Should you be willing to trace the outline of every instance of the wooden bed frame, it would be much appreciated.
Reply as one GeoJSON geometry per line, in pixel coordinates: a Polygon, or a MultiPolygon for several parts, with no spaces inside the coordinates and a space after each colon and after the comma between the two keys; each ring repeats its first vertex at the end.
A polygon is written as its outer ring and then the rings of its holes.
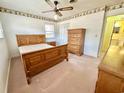
{"type": "MultiPolygon", "coordinates": [[[[28,85],[29,84],[31,83],[31,78],[35,75],[55,65],[58,63],[62,62],[65,58],[68,62],[68,55],[67,48],[67,44],[59,46],[54,46],[50,48],[45,49],[32,52],[23,54],[21,54],[21,58],[23,63],[26,75],[28,85]]],[[[32,36],[28,35],[17,35],[17,40],[18,46],[27,45],[31,45],[32,43],[31,41],[31,43],[27,40],[33,41],[33,44],[42,43],[40,44],[44,43],[45,37],[44,35],[30,35],[32,36]],[[38,38],[34,40],[33,40],[34,38],[38,38]],[[24,40],[26,41],[23,41],[24,40]],[[37,41],[38,40],[40,41],[37,41]]]]}

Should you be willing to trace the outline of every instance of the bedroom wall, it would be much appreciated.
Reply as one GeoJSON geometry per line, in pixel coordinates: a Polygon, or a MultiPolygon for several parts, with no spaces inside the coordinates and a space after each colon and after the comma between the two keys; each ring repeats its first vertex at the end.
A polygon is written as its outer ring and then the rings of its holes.
{"type": "Polygon", "coordinates": [[[106,12],[106,17],[111,16],[119,15],[124,14],[124,8],[121,8],[117,9],[106,12]]]}
{"type": "MultiPolygon", "coordinates": [[[[98,55],[99,47],[100,43],[102,30],[104,17],[104,11],[103,11],[96,13],[87,15],[85,16],[78,17],[70,20],[65,21],[58,23],[58,26],[62,25],[63,23],[63,25],[68,23],[69,25],[69,29],[78,28],[86,28],[85,42],[84,47],[84,54],[87,55],[95,57],[99,56],[98,55]]],[[[59,31],[61,31],[60,29],[59,31]]]]}
{"type": "Polygon", "coordinates": [[[100,51],[99,53],[101,46],[102,48],[102,42],[104,37],[106,22],[107,17],[112,16],[123,14],[124,14],[124,8],[118,8],[120,9],[111,10],[106,12],[102,11],[104,12],[99,12],[97,13],[84,16],[79,17],[69,20],[61,22],[60,22],[56,25],[58,26],[58,33],[57,33],[59,37],[57,37],[58,42],[59,41],[63,41],[61,40],[61,36],[60,34],[62,30],[60,29],[59,28],[60,27],[63,25],[69,24],[68,30],[70,28],[81,28],[83,27],[87,29],[86,34],[85,41],[84,50],[84,54],[87,55],[91,56],[96,57],[100,55],[100,51]]]}
{"type": "MultiPolygon", "coordinates": [[[[6,87],[8,75],[9,59],[11,58],[9,58],[9,54],[7,45],[6,40],[5,38],[0,38],[0,93],[7,93],[6,90],[7,87],[6,87]]],[[[2,29],[0,25],[0,31],[2,29]]]]}
{"type": "Polygon", "coordinates": [[[19,54],[16,42],[16,34],[43,34],[45,33],[44,28],[45,23],[47,23],[54,24],[56,27],[56,23],[52,22],[45,21],[37,19],[27,17],[14,15],[5,13],[1,13],[0,16],[3,26],[3,27],[5,31],[5,35],[6,33],[9,48],[11,56],[16,57],[14,56],[19,56],[19,54]]]}
{"type": "MultiPolygon", "coordinates": [[[[99,45],[102,45],[101,41],[100,43],[102,28],[102,26],[104,18],[104,10],[103,12],[99,12],[97,13],[91,14],[84,16],[78,17],[74,19],[69,20],[58,23],[56,28],[56,23],[52,22],[45,21],[37,19],[21,16],[14,15],[5,13],[0,13],[0,17],[3,25],[3,27],[5,30],[5,34],[6,34],[9,47],[10,52],[12,56],[17,56],[19,55],[17,47],[15,35],[18,34],[30,34],[34,33],[36,34],[40,34],[44,33],[44,24],[46,23],[50,23],[55,25],[56,37],[57,41],[60,42],[62,41],[60,37],[60,30],[59,26],[62,25],[69,24],[69,28],[78,28],[83,27],[87,29],[85,41],[85,49],[84,54],[92,56],[97,57],[99,50],[99,45]]],[[[124,8],[120,8],[122,9],[111,10],[113,11],[108,11],[106,14],[106,16],[110,16],[120,14],[122,14],[124,10],[124,8]]],[[[66,41],[65,39],[64,41],[66,41]]]]}

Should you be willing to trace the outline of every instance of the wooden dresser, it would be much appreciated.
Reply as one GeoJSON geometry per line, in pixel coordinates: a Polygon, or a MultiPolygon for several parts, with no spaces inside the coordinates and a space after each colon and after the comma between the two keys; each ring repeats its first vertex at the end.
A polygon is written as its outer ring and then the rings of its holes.
{"type": "Polygon", "coordinates": [[[116,46],[111,46],[107,53],[103,59],[102,63],[99,65],[99,69],[98,80],[97,80],[95,93],[124,93],[124,47],[116,46]]]}
{"type": "Polygon", "coordinates": [[[83,54],[84,46],[85,32],[86,30],[82,28],[80,29],[69,29],[68,32],[68,51],[72,53],[76,53],[75,54],[80,56],[81,55],[83,54]]]}

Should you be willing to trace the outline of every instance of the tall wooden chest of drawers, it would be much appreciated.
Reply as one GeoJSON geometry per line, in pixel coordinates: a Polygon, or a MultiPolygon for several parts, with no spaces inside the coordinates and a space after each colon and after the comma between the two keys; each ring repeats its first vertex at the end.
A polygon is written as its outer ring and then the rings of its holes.
{"type": "Polygon", "coordinates": [[[80,29],[69,29],[68,32],[68,51],[77,55],[81,56],[83,54],[84,46],[85,32],[86,30],[82,28],[80,29]]]}

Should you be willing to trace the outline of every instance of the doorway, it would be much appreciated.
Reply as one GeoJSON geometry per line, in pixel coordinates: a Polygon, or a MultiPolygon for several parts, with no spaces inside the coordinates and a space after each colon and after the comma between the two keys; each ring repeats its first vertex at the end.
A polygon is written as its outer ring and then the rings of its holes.
{"type": "Polygon", "coordinates": [[[58,40],[59,44],[67,44],[68,42],[68,33],[69,23],[64,23],[66,24],[60,24],[59,27],[59,39],[58,40]]]}
{"type": "Polygon", "coordinates": [[[104,33],[102,41],[102,44],[100,50],[100,56],[104,56],[104,55],[110,46],[111,45],[123,45],[124,43],[124,15],[116,15],[118,16],[113,16],[107,17],[107,19],[104,33]]]}

